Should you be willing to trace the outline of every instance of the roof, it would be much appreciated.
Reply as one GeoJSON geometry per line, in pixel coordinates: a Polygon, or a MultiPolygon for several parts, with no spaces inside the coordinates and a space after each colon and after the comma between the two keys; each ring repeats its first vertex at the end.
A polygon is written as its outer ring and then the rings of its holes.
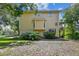
{"type": "MultiPolygon", "coordinates": [[[[41,11],[37,11],[38,14],[39,13],[46,13],[51,12],[49,13],[57,12],[61,12],[63,10],[45,10],[41,11]]],[[[26,11],[23,13],[35,13],[36,11],[26,11]]]]}

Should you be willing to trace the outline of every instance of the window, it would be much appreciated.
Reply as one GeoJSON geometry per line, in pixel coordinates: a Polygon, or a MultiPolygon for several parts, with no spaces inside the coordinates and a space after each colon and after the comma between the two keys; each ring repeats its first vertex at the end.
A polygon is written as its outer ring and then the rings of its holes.
{"type": "Polygon", "coordinates": [[[44,30],[45,28],[45,21],[43,20],[34,20],[34,30],[44,30]]]}
{"type": "Polygon", "coordinates": [[[52,12],[51,14],[49,11],[48,16],[52,16],[52,12]]]}
{"type": "Polygon", "coordinates": [[[41,13],[38,13],[37,16],[41,16],[41,13]]]}

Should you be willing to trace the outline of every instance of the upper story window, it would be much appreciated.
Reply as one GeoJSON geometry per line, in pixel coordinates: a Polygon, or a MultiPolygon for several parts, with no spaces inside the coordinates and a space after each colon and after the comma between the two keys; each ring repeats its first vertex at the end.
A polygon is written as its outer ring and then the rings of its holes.
{"type": "Polygon", "coordinates": [[[40,16],[40,14],[37,14],[37,16],[40,16]]]}
{"type": "Polygon", "coordinates": [[[49,11],[48,16],[52,16],[52,13],[50,12],[49,11]]]}
{"type": "Polygon", "coordinates": [[[41,13],[37,13],[37,16],[41,16],[42,14],[41,13]]]}

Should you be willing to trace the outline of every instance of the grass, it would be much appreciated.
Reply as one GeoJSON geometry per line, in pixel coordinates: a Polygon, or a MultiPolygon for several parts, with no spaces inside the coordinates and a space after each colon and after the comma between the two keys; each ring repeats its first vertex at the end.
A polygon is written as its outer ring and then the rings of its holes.
{"type": "Polygon", "coordinates": [[[26,41],[28,43],[30,41],[25,40],[15,39],[4,37],[5,38],[0,38],[0,49],[3,48],[9,47],[11,45],[9,44],[16,43],[16,45],[21,45],[25,43],[26,41]]]}

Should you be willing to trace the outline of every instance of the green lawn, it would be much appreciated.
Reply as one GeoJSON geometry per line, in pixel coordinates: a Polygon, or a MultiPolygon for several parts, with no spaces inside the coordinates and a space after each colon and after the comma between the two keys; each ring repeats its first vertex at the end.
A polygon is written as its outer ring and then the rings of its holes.
{"type": "Polygon", "coordinates": [[[6,38],[0,38],[0,50],[1,48],[12,47],[10,46],[13,42],[13,44],[16,43],[18,44],[16,45],[21,45],[25,43],[26,41],[27,43],[30,42],[26,40],[14,39],[8,38],[4,37],[6,38]]]}

